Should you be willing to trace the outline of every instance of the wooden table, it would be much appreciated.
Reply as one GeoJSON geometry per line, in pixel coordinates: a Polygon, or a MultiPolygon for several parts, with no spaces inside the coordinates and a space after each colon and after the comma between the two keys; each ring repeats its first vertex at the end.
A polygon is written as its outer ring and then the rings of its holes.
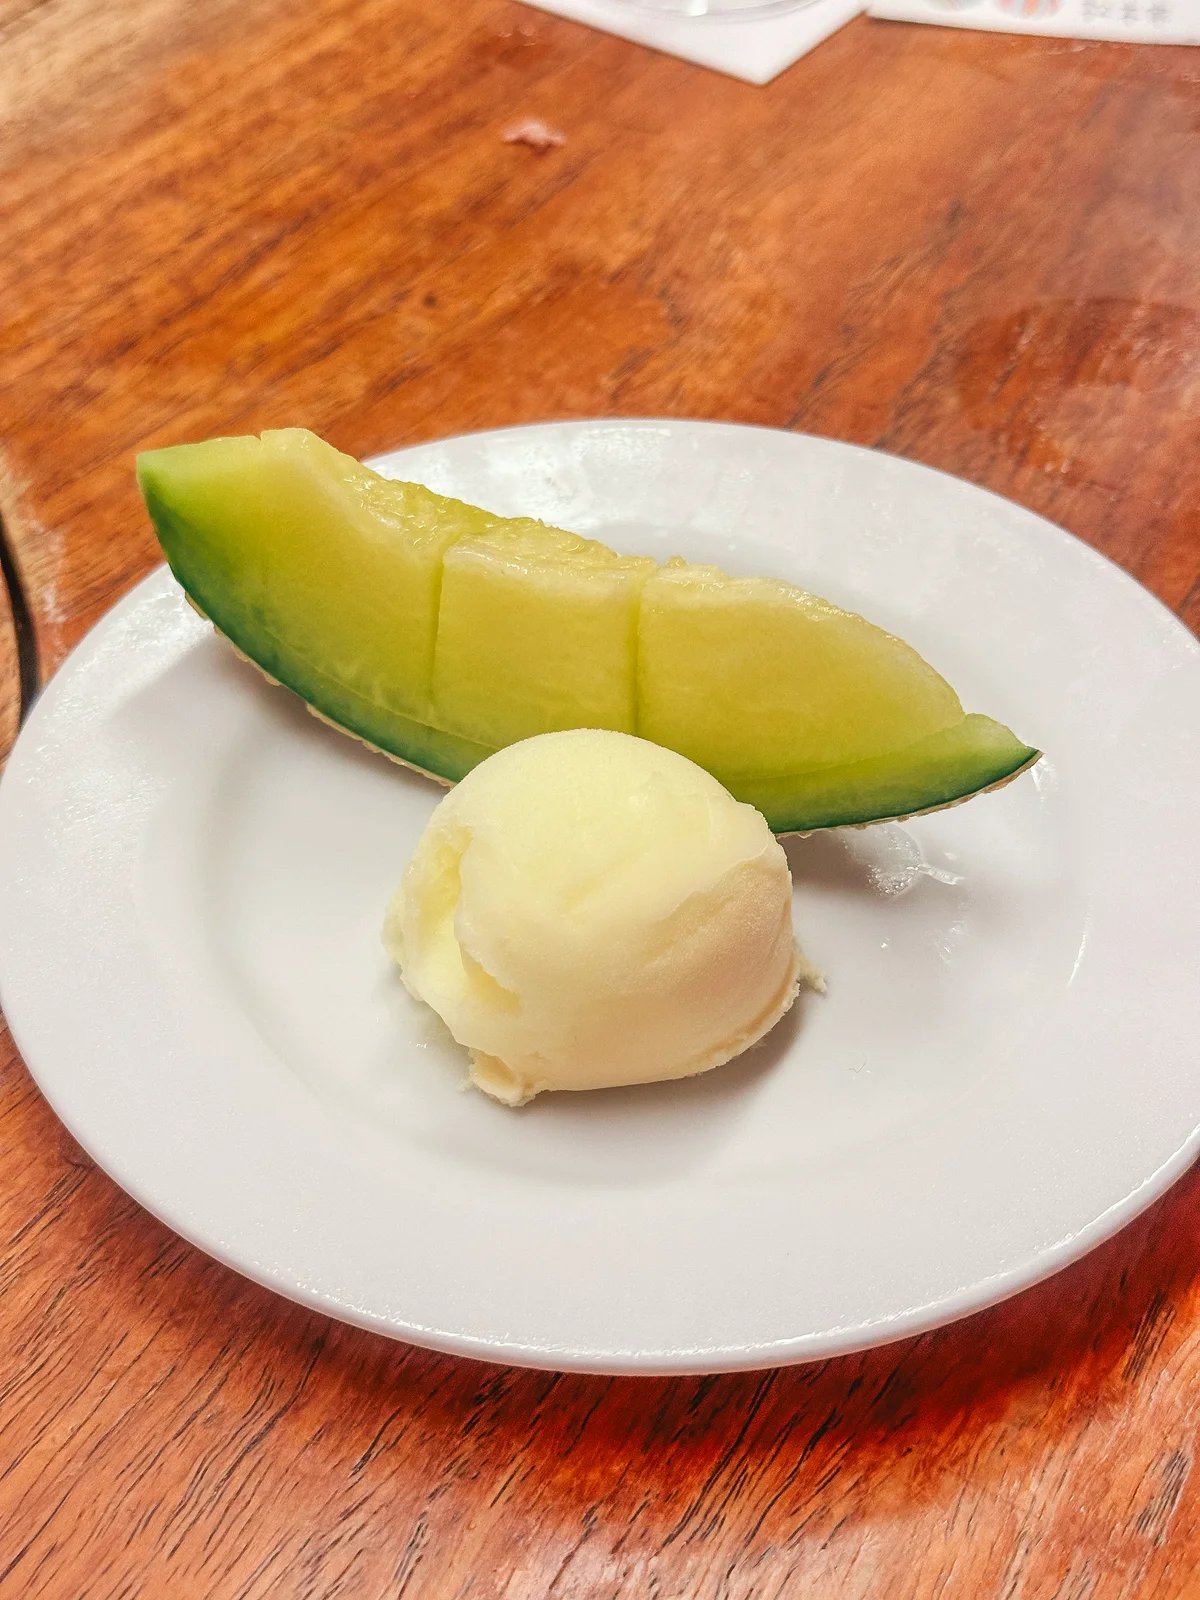
{"type": "MultiPolygon", "coordinates": [[[[987,485],[1058,521],[1123,564],[1195,627],[1200,621],[1200,54],[854,22],[768,88],[753,88],[503,0],[0,0],[0,504],[45,678],[89,625],[158,559],[130,474],[140,446],[302,422],[358,455],[441,434],[538,418],[618,413],[709,416],[795,428],[883,447],[987,485]],[[501,135],[526,115],[562,129],[567,143],[540,154],[501,135]]],[[[53,1600],[533,1597],[1059,1597],[1200,1594],[1200,1251],[1195,1173],[1114,1240],[1051,1282],[950,1329],[853,1359],[743,1376],[667,1381],[564,1377],[449,1360],[329,1323],[247,1283],[184,1245],[115,1188],[61,1130],[5,1037],[0,1083],[0,1594],[53,1600]]],[[[0,714],[7,749],[18,708],[17,635],[3,619],[0,714]]]]}

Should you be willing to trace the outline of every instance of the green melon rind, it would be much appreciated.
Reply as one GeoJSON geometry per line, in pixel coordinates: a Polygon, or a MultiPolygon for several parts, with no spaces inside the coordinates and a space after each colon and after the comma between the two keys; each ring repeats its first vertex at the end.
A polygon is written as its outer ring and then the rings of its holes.
{"type": "MultiPolygon", "coordinates": [[[[1007,783],[1038,761],[1041,752],[1020,742],[1006,727],[982,715],[967,715],[962,722],[888,755],[844,766],[768,778],[748,778],[715,773],[732,794],[760,809],[775,833],[803,833],[905,818],[947,808],[1007,783]]],[[[139,475],[142,493],[170,568],[193,604],[240,653],[272,680],[295,692],[316,716],[373,748],[439,782],[456,783],[495,749],[442,731],[381,706],[321,670],[263,627],[262,620],[238,602],[237,592],[209,581],[204,562],[188,560],[200,545],[187,521],[159,494],[151,474],[139,475]]]]}

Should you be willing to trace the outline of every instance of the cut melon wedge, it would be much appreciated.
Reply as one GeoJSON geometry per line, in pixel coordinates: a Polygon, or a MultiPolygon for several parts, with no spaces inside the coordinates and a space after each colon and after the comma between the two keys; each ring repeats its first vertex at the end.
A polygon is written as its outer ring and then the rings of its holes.
{"type": "Polygon", "coordinates": [[[730,577],[713,566],[697,566],[673,559],[646,583],[641,605],[639,671],[640,735],[675,749],[715,773],[751,777],[843,766],[880,756],[962,722],[964,711],[954,690],[909,645],[828,602],[778,579],[730,577]]]}
{"type": "MultiPolygon", "coordinates": [[[[337,722],[343,722],[341,699],[360,700],[380,713],[430,723],[430,692],[444,552],[461,537],[485,532],[496,520],[487,513],[414,485],[386,480],[305,430],[289,429],[148,453],[138,459],[139,484],[169,563],[187,593],[227,636],[258,664],[337,722]],[[327,678],[337,703],[323,704],[327,678]]],[[[352,715],[380,723],[380,716],[355,706],[352,715]]]]}
{"type": "Polygon", "coordinates": [[[657,563],[647,558],[619,556],[602,544],[534,522],[518,522],[459,540],[445,552],[432,695],[439,723],[497,747],[542,733],[585,727],[635,734],[638,720],[636,658],[640,593],[657,563]]]}
{"type": "Polygon", "coordinates": [[[678,750],[712,771],[737,797],[757,805],[777,832],[862,824],[947,806],[1012,779],[1039,754],[986,716],[965,715],[953,689],[911,647],[864,620],[777,579],[731,578],[715,568],[618,555],[603,545],[528,519],[504,519],[415,485],[386,480],[302,429],[151,451],[138,458],[138,480],[169,564],[192,601],[241,652],[332,724],[442,781],[454,782],[497,748],[533,734],[575,726],[632,732],[678,750]]]}

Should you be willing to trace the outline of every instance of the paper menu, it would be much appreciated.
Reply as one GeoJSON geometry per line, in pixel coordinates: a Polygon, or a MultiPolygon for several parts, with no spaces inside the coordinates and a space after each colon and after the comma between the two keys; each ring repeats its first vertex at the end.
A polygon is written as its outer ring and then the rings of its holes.
{"type": "Polygon", "coordinates": [[[1200,0],[877,0],[868,8],[871,17],[991,31],[1137,43],[1200,44],[1200,0]]]}

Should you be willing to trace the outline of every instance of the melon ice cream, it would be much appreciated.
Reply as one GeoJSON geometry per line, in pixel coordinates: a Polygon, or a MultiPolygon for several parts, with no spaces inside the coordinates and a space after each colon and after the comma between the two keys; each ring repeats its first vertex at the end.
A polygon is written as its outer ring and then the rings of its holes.
{"type": "Polygon", "coordinates": [[[574,729],[513,743],[484,761],[437,805],[386,916],[384,939],[411,993],[434,1009],[469,1053],[473,1083],[505,1104],[519,1106],[544,1090],[581,1090],[687,1077],[719,1066],[762,1038],[791,1006],[806,967],[793,942],[790,874],[784,852],[758,811],[734,800],[715,778],[679,754],[628,734],[574,729]]]}

